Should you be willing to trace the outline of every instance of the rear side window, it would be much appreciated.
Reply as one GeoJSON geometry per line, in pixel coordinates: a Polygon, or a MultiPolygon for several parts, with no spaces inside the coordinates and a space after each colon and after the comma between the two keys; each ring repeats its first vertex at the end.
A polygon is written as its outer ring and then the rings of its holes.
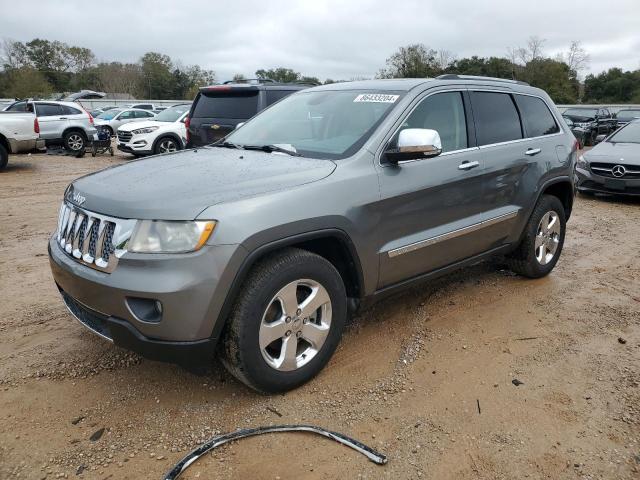
{"type": "Polygon", "coordinates": [[[61,106],[56,104],[36,104],[36,108],[37,116],[39,117],[52,116],[56,116],[63,115],[63,110],[61,106]]]}
{"type": "Polygon", "coordinates": [[[515,95],[516,101],[522,117],[525,130],[527,137],[535,137],[552,134],[559,132],[559,128],[554,118],[546,104],[542,99],[535,97],[523,95],[515,95]]]}
{"type": "Polygon", "coordinates": [[[64,105],[60,107],[63,109],[63,114],[68,115],[76,115],[84,113],[78,109],[68,106],[64,105]]]}
{"type": "Polygon", "coordinates": [[[295,92],[291,90],[265,90],[266,98],[266,102],[268,106],[287,96],[295,92]]]}
{"type": "Polygon", "coordinates": [[[236,94],[229,92],[222,94],[217,94],[201,93],[196,100],[192,117],[195,118],[217,118],[240,119],[248,119],[257,113],[258,107],[258,91],[244,92],[236,94]]]}
{"type": "Polygon", "coordinates": [[[472,103],[476,126],[478,145],[485,145],[515,140],[523,138],[519,116],[515,105],[510,95],[505,93],[485,92],[471,92],[472,103]]]}

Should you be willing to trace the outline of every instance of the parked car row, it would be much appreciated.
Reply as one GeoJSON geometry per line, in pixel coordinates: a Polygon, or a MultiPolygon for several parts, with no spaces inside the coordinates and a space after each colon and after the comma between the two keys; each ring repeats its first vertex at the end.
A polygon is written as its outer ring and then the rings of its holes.
{"type": "Polygon", "coordinates": [[[609,108],[603,107],[590,107],[586,106],[572,108],[565,110],[562,115],[568,125],[580,143],[581,148],[585,146],[594,145],[598,142],[598,137],[603,138],[611,134],[631,121],[640,117],[640,109],[626,108],[628,109],[620,109],[616,114],[612,114],[609,108]]]}

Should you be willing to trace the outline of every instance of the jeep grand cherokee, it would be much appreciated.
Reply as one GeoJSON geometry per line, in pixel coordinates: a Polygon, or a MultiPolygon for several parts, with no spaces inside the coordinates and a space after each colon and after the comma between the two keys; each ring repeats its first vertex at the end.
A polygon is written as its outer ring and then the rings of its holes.
{"type": "Polygon", "coordinates": [[[406,79],[363,81],[326,85],[294,93],[263,112],[213,146],[140,160],[77,179],[66,190],[60,211],[58,229],[49,242],[51,270],[67,307],[82,324],[109,341],[152,357],[182,362],[208,361],[216,349],[230,372],[251,387],[264,392],[286,391],[308,381],[324,367],[338,345],[350,307],[363,306],[390,293],[497,254],[506,255],[514,271],[531,279],[549,274],[562,252],[566,222],[572,210],[576,141],[545,91],[512,81],[449,75],[435,79],[406,79]]]}

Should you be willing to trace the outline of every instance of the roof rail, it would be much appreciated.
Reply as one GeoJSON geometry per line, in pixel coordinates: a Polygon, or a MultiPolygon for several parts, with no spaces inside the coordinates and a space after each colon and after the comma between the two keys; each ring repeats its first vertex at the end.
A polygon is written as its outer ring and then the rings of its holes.
{"type": "Polygon", "coordinates": [[[530,85],[527,82],[516,80],[500,78],[496,77],[480,76],[468,75],[448,74],[444,74],[435,78],[445,80],[488,80],[528,86],[530,85]]]}
{"type": "Polygon", "coordinates": [[[223,84],[242,83],[276,83],[275,80],[268,78],[262,78],[246,79],[242,78],[244,79],[230,80],[223,82],[223,84]]]}

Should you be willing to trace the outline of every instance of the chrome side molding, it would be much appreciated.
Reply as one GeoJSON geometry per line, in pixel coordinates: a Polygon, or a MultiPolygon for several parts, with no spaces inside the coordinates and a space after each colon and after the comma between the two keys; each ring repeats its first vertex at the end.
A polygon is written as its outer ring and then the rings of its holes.
{"type": "Polygon", "coordinates": [[[388,256],[391,258],[433,245],[437,243],[455,238],[496,224],[508,220],[515,218],[518,214],[518,210],[510,212],[458,229],[436,236],[400,247],[388,251],[388,256]]]}

